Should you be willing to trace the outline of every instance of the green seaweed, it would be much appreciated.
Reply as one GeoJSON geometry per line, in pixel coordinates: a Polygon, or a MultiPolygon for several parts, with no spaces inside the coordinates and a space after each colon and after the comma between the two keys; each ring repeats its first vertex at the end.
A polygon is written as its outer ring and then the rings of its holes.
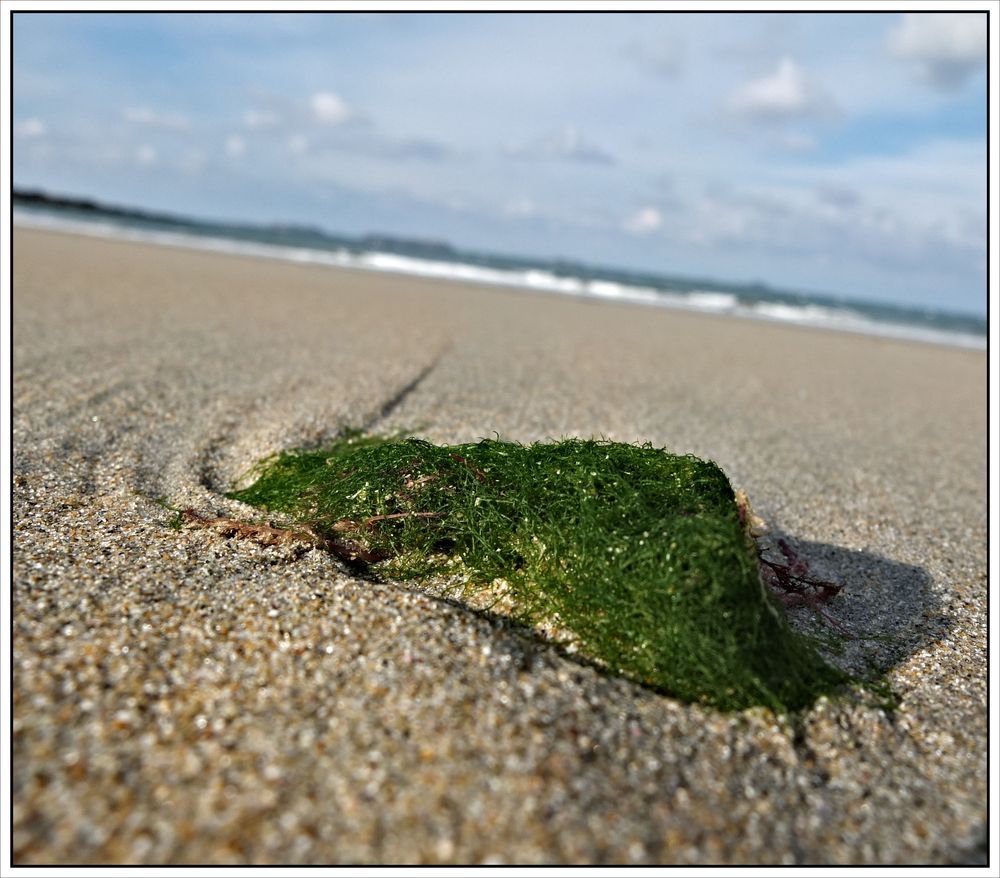
{"type": "Polygon", "coordinates": [[[149,496],[141,492],[136,491],[136,495],[162,508],[174,513],[173,517],[166,523],[171,530],[180,531],[183,527],[185,521],[182,509],[174,506],[167,502],[166,498],[159,496],[149,496]]]}
{"type": "Polygon", "coordinates": [[[230,495],[248,504],[287,515],[319,537],[353,547],[381,573],[402,580],[435,577],[475,607],[492,607],[566,645],[604,668],[672,696],[729,710],[763,704],[781,713],[802,708],[850,679],[822,659],[813,641],[791,629],[783,609],[761,581],[756,545],[744,526],[728,479],[716,464],[645,445],[574,439],[526,445],[492,439],[440,447],[418,438],[382,438],[348,434],[323,450],[284,452],[264,461],[252,472],[253,484],[230,495]]]}

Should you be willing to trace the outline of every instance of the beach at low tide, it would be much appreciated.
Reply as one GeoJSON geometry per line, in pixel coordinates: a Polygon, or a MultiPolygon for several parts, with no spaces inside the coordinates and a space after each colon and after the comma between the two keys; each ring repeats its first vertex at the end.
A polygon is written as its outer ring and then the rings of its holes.
{"type": "Polygon", "coordinates": [[[987,726],[987,409],[985,352],[706,315],[18,229],[13,246],[13,863],[270,863],[933,864],[986,862],[987,726]],[[791,722],[759,709],[729,715],[679,702],[579,663],[507,624],[406,586],[359,580],[326,554],[170,529],[172,514],[155,500],[213,515],[252,515],[224,495],[257,459],[282,449],[323,443],[349,425],[378,433],[404,429],[442,443],[492,436],[527,442],[571,435],[646,442],[716,460],[769,524],[844,589],[827,610],[848,629],[879,637],[849,644],[851,659],[881,664],[900,704],[893,714],[857,699],[823,701],[791,722]]]}

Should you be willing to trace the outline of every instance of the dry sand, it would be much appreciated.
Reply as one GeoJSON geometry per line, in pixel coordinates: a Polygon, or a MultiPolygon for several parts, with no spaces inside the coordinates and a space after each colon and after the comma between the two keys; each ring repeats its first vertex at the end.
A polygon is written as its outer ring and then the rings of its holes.
{"type": "Polygon", "coordinates": [[[986,863],[986,650],[986,358],[984,353],[728,319],[17,229],[14,237],[13,536],[14,610],[13,846],[15,863],[986,863]],[[503,623],[403,586],[360,582],[321,552],[258,546],[202,531],[174,532],[155,496],[208,513],[248,514],[222,495],[250,464],[268,452],[327,439],[345,425],[414,429],[437,441],[468,441],[494,432],[523,441],[570,435],[640,439],[717,460],[767,520],[846,587],[829,610],[852,628],[886,634],[884,641],[855,644],[849,658],[882,661],[902,704],[893,716],[870,704],[824,700],[795,722],[780,722],[764,709],[727,715],[677,702],[579,664],[503,623]]]}

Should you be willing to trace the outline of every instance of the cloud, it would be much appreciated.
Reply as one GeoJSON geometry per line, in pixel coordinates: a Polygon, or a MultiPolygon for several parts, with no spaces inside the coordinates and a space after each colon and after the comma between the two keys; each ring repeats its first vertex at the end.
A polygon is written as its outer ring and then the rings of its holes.
{"type": "Polygon", "coordinates": [[[47,126],[38,118],[33,117],[17,123],[13,126],[13,133],[15,138],[24,139],[35,139],[43,137],[47,132],[47,126]]]}
{"type": "Polygon", "coordinates": [[[297,156],[311,155],[316,156],[328,153],[343,153],[388,161],[407,161],[442,162],[460,157],[459,153],[450,145],[434,140],[419,138],[395,138],[384,134],[372,127],[364,126],[358,128],[337,128],[332,133],[317,127],[308,129],[309,135],[300,132],[292,135],[285,142],[288,151],[297,156]]]}
{"type": "Polygon", "coordinates": [[[195,149],[188,149],[181,155],[177,161],[177,167],[183,173],[189,175],[194,175],[198,174],[207,166],[208,162],[207,158],[202,151],[195,149]]]}
{"type": "Polygon", "coordinates": [[[366,116],[333,91],[325,90],[313,92],[310,96],[295,99],[274,95],[264,95],[257,103],[244,111],[242,115],[242,126],[256,137],[269,137],[284,136],[290,126],[298,132],[292,136],[295,144],[294,151],[300,154],[306,152],[308,146],[327,136],[326,132],[349,128],[359,129],[371,125],[366,116]],[[308,144],[301,139],[307,134],[309,138],[308,144]]]}
{"type": "Polygon", "coordinates": [[[158,159],[158,154],[155,148],[148,144],[143,144],[136,150],[135,157],[138,164],[142,166],[147,167],[154,165],[158,159]]]}
{"type": "Polygon", "coordinates": [[[675,35],[666,35],[651,43],[643,42],[636,40],[629,43],[623,48],[623,54],[632,61],[644,72],[666,78],[676,77],[681,71],[686,53],[685,44],[675,35]]]}
{"type": "Polygon", "coordinates": [[[234,158],[238,158],[244,154],[246,150],[246,143],[244,139],[238,135],[230,135],[225,142],[225,150],[228,156],[234,158]]]}
{"type": "Polygon", "coordinates": [[[891,55],[904,61],[913,63],[920,75],[935,87],[947,91],[957,90],[978,71],[984,69],[987,50],[986,13],[906,13],[902,20],[888,35],[887,47],[891,55]]]}
{"type": "Polygon", "coordinates": [[[277,126],[281,120],[277,113],[265,110],[253,109],[249,109],[243,115],[243,122],[244,126],[250,129],[258,129],[271,128],[277,126]]]}
{"type": "Polygon", "coordinates": [[[560,160],[609,165],[614,164],[615,160],[611,154],[587,139],[572,125],[525,144],[519,145],[508,145],[503,152],[515,158],[530,160],[560,160]]]}
{"type": "Polygon", "coordinates": [[[777,70],[745,83],[731,94],[727,106],[732,114],[754,121],[765,122],[783,122],[811,117],[829,115],[835,108],[835,102],[821,86],[806,76],[800,66],[792,58],[785,57],[780,60],[777,70]]]}
{"type": "Polygon", "coordinates": [[[351,104],[333,90],[321,90],[295,99],[272,94],[256,94],[251,105],[241,116],[244,137],[240,138],[245,148],[251,144],[262,144],[262,153],[273,147],[297,157],[323,158],[330,153],[345,153],[386,161],[408,161],[443,162],[461,155],[452,145],[432,138],[399,136],[385,129],[363,109],[351,104]]]}
{"type": "Polygon", "coordinates": [[[309,149],[309,142],[308,138],[301,134],[295,134],[290,137],[287,142],[287,147],[290,153],[297,156],[305,155],[309,149]]]}
{"type": "Polygon", "coordinates": [[[808,134],[797,131],[784,132],[777,136],[776,140],[776,144],[779,148],[791,153],[804,154],[812,152],[816,150],[818,146],[816,138],[808,134]]]}
{"type": "Polygon", "coordinates": [[[817,266],[836,260],[846,263],[863,264],[882,270],[919,272],[964,271],[983,262],[985,251],[985,216],[968,211],[960,203],[949,207],[939,204],[937,212],[920,209],[922,200],[908,201],[893,188],[881,189],[871,184],[864,199],[855,188],[833,181],[805,192],[795,188],[706,187],[694,194],[675,222],[665,223],[665,230],[672,239],[706,250],[742,251],[816,261],[817,266]]]}
{"type": "Polygon", "coordinates": [[[132,107],[124,109],[122,114],[126,121],[137,125],[168,130],[182,131],[190,128],[190,122],[187,117],[180,114],[160,113],[144,107],[132,107]]]}
{"type": "Polygon", "coordinates": [[[841,210],[850,210],[861,204],[862,200],[860,193],[852,187],[846,185],[834,183],[820,184],[814,191],[816,199],[822,204],[841,210]]]}
{"type": "Polygon", "coordinates": [[[354,117],[354,112],[339,96],[332,92],[316,92],[309,100],[309,105],[313,118],[320,123],[328,125],[339,125],[354,117]]]}
{"type": "Polygon", "coordinates": [[[655,207],[647,206],[626,218],[622,225],[624,230],[635,235],[647,234],[660,228],[664,222],[661,212],[655,207]]]}
{"type": "Polygon", "coordinates": [[[413,159],[432,162],[444,161],[456,157],[456,151],[448,145],[438,141],[420,138],[394,139],[379,136],[368,138],[350,147],[349,150],[387,159],[413,159]]]}
{"type": "Polygon", "coordinates": [[[538,211],[538,207],[532,199],[525,196],[521,196],[509,200],[504,203],[502,207],[502,212],[504,216],[515,218],[527,218],[535,216],[538,211]]]}

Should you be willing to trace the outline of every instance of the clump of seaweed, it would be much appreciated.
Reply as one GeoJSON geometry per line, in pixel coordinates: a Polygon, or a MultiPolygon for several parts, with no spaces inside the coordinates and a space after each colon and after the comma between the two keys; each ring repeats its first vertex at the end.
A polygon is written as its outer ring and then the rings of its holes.
{"type": "Polygon", "coordinates": [[[829,598],[837,586],[808,579],[805,567],[788,548],[786,565],[764,560],[751,533],[752,514],[716,464],[645,445],[574,439],[526,445],[491,439],[445,447],[415,438],[379,438],[348,434],[326,449],[280,453],[255,468],[253,484],[230,495],[246,503],[291,517],[297,523],[288,529],[203,518],[187,510],[185,520],[234,535],[255,536],[258,529],[266,542],[303,540],[331,551],[342,559],[402,579],[442,578],[474,606],[495,608],[558,641],[609,670],[676,697],[729,710],[762,704],[780,712],[799,709],[848,681],[847,676],[824,661],[811,639],[794,631],[765,580],[789,586],[782,591],[813,603],[829,598]]]}

